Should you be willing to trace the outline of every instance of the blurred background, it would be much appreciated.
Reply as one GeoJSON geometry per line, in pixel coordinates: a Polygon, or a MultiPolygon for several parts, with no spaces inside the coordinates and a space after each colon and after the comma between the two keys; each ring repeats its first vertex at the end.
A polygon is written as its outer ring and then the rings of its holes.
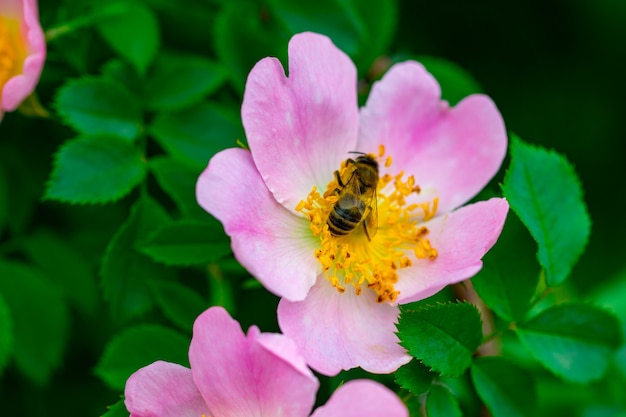
{"type": "MultiPolygon", "coordinates": [[[[442,84],[443,97],[454,103],[467,94],[481,91],[494,99],[509,129],[525,141],[557,150],[572,162],[581,179],[593,225],[589,246],[562,291],[574,298],[594,299],[626,317],[626,241],[624,140],[626,136],[626,82],[626,2],[619,0],[442,1],[438,2],[318,0],[311,3],[293,1],[145,0],[136,2],[156,17],[159,41],[157,59],[183,53],[209,59],[219,70],[219,79],[194,110],[142,107],[151,173],[142,186],[176,220],[205,216],[193,203],[193,181],[213,153],[245,139],[238,115],[246,74],[258,59],[272,54],[285,62],[288,41],[293,33],[310,30],[328,34],[358,65],[363,100],[372,81],[379,77],[392,61],[420,59],[442,84]],[[181,172],[177,190],[175,178],[162,176],[166,166],[181,172]],[[171,135],[187,139],[185,149],[171,145],[171,135]]],[[[80,205],[41,200],[58,147],[78,134],[54,113],[59,88],[70,80],[88,75],[116,77],[146,104],[151,90],[173,81],[149,68],[145,79],[133,72],[114,52],[97,15],[113,1],[40,0],[40,17],[44,30],[66,28],[49,38],[47,62],[37,91],[41,104],[51,112],[50,118],[31,118],[19,113],[6,114],[0,126],[0,256],[6,263],[0,270],[0,281],[21,281],[6,286],[3,296],[21,308],[14,324],[20,351],[10,358],[0,380],[0,407],[6,416],[99,416],[120,399],[126,370],[138,360],[115,357],[117,336],[137,326],[155,325],[173,327],[169,360],[184,359],[193,316],[211,304],[224,304],[246,328],[255,322],[265,331],[276,331],[275,309],[278,299],[261,288],[229,257],[199,265],[165,266],[151,260],[150,267],[132,265],[144,274],[148,270],[187,289],[176,293],[197,300],[188,290],[201,295],[191,309],[178,314],[158,296],[169,293],[168,285],[150,287],[150,301],[142,300],[142,290],[132,291],[126,308],[108,294],[115,290],[101,279],[104,254],[124,256],[124,251],[114,252],[110,244],[128,217],[138,191],[110,204],[80,205]],[[41,284],[30,294],[31,282],[41,284]]],[[[588,386],[570,385],[539,373],[540,415],[612,416],[626,407],[623,397],[626,373],[618,364],[603,380],[588,386]]],[[[522,259],[536,250],[531,239],[512,218],[513,233],[505,248],[522,259]]],[[[461,404],[466,415],[479,415],[469,392],[461,404]]],[[[498,193],[507,159],[491,190],[498,193]]],[[[135,34],[120,32],[120,36],[142,36],[139,22],[135,34]]],[[[325,384],[333,386],[358,371],[325,384]]],[[[622,348],[620,364],[625,364],[626,352],[622,348]]],[[[393,378],[380,377],[391,385],[393,378]]]]}

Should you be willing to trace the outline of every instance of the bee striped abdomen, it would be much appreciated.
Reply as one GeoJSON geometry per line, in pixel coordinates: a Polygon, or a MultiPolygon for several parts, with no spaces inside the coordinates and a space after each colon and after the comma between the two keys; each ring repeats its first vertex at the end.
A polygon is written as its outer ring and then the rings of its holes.
{"type": "Polygon", "coordinates": [[[355,229],[363,219],[364,208],[358,198],[352,194],[343,194],[329,215],[328,222],[329,230],[333,235],[338,236],[346,235],[355,229]]]}

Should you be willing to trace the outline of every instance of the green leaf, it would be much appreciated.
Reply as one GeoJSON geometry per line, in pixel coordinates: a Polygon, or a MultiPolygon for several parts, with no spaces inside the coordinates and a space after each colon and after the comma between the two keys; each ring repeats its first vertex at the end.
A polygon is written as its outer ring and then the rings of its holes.
{"type": "Polygon", "coordinates": [[[142,129],[142,114],[138,102],[126,89],[123,85],[109,78],[85,77],[69,81],[59,89],[55,101],[55,107],[59,115],[65,123],[71,126],[81,133],[89,135],[114,135],[131,140],[137,137],[142,129]]]}
{"type": "Polygon", "coordinates": [[[481,93],[482,89],[476,80],[464,69],[455,63],[439,57],[421,55],[414,58],[419,62],[433,75],[441,86],[442,93],[442,98],[448,101],[450,105],[454,105],[466,97],[472,94],[481,93]]]}
{"type": "Polygon", "coordinates": [[[0,164],[0,235],[2,232],[7,222],[9,209],[8,184],[4,168],[0,164]]]}
{"type": "Polygon", "coordinates": [[[108,61],[102,66],[101,71],[104,78],[109,79],[116,83],[121,84],[129,92],[134,96],[139,97],[143,96],[144,82],[140,77],[135,68],[125,61],[116,58],[108,61]]]}
{"type": "Polygon", "coordinates": [[[231,83],[239,93],[243,93],[248,73],[259,60],[268,56],[277,56],[281,58],[286,58],[287,49],[285,35],[274,19],[267,15],[266,7],[250,4],[245,8],[233,2],[227,2],[220,12],[213,27],[214,31],[214,48],[220,61],[226,65],[231,83]]]}
{"type": "Polygon", "coordinates": [[[534,380],[527,372],[500,357],[483,357],[475,360],[471,367],[471,377],[479,396],[489,409],[493,417],[531,417],[537,415],[537,398],[534,380]]]}
{"type": "Polygon", "coordinates": [[[129,412],[128,412],[124,403],[124,400],[120,400],[116,404],[107,407],[108,411],[101,417],[129,417],[129,412]]]}
{"type": "Polygon", "coordinates": [[[393,0],[381,2],[375,2],[359,0],[348,0],[348,2],[362,23],[363,30],[360,34],[360,45],[358,54],[352,57],[357,67],[363,73],[372,68],[372,64],[376,58],[386,53],[394,37],[397,24],[398,7],[397,1],[393,0]]]}
{"type": "Polygon", "coordinates": [[[590,219],[583,198],[581,185],[573,168],[566,159],[555,152],[526,144],[514,136],[511,142],[511,155],[512,161],[502,187],[504,194],[512,208],[528,228],[538,244],[538,260],[545,270],[548,285],[553,286],[561,284],[567,277],[587,244],[590,231],[590,219]]]}
{"type": "Polygon", "coordinates": [[[201,169],[205,168],[210,158],[219,151],[236,145],[237,139],[241,139],[244,135],[239,117],[236,113],[216,104],[202,103],[187,110],[173,114],[165,113],[158,114],[149,129],[150,133],[167,152],[175,158],[188,163],[197,168],[201,169]]]}
{"type": "Polygon", "coordinates": [[[620,324],[615,316],[599,308],[590,305],[569,303],[556,305],[545,310],[527,322],[519,324],[516,330],[521,341],[532,356],[548,369],[558,376],[568,381],[582,383],[598,379],[604,374],[615,350],[621,345],[621,333],[620,324]]]}
{"type": "Polygon", "coordinates": [[[193,168],[186,164],[170,157],[162,156],[149,159],[149,168],[155,177],[158,184],[173,200],[179,209],[185,216],[203,220],[212,218],[205,210],[200,207],[196,199],[196,183],[202,170],[201,168],[193,168]]]}
{"type": "Polygon", "coordinates": [[[430,417],[461,417],[462,415],[459,405],[456,399],[448,389],[440,385],[433,385],[428,393],[426,401],[426,414],[430,417]]]}
{"type": "Polygon", "coordinates": [[[431,387],[432,380],[437,374],[431,371],[430,371],[428,367],[416,360],[412,360],[408,364],[404,365],[395,372],[395,382],[401,387],[411,392],[413,395],[418,396],[428,391],[431,387]]]}
{"type": "Polygon", "coordinates": [[[8,306],[13,323],[13,334],[14,338],[13,349],[15,361],[21,372],[38,384],[43,386],[47,384],[53,372],[60,363],[68,334],[69,313],[61,292],[35,269],[23,264],[0,260],[0,292],[8,306]]]}
{"type": "Polygon", "coordinates": [[[158,325],[140,325],[125,330],[113,338],[107,345],[103,354],[94,370],[96,375],[102,379],[110,388],[123,391],[127,378],[137,370],[158,360],[162,360],[189,366],[187,356],[190,341],[188,337],[172,329],[158,325]]]}
{"type": "Polygon", "coordinates": [[[79,309],[82,314],[89,316],[94,315],[98,302],[98,294],[95,276],[90,265],[81,254],[71,247],[62,239],[51,232],[39,231],[30,235],[22,241],[22,246],[31,262],[38,267],[61,289],[70,302],[79,309]]]}
{"type": "Polygon", "coordinates": [[[186,331],[191,332],[195,319],[209,306],[209,303],[189,288],[177,282],[159,280],[150,282],[157,303],[165,316],[181,329],[186,331]]]}
{"type": "Polygon", "coordinates": [[[136,245],[140,244],[160,225],[169,222],[169,218],[166,212],[153,200],[145,196],[137,201],[133,207],[129,217],[116,233],[108,246],[102,262],[101,275],[105,299],[109,301],[114,318],[125,320],[144,313],[152,307],[154,302],[150,288],[150,281],[158,279],[171,280],[173,271],[158,264],[136,250],[136,245]]]}
{"type": "Polygon", "coordinates": [[[121,1],[109,6],[116,9],[117,13],[100,22],[97,27],[101,35],[116,53],[131,63],[136,69],[139,74],[144,74],[157,52],[160,44],[160,33],[158,21],[152,10],[139,3],[126,1],[121,1]]]}
{"type": "Polygon", "coordinates": [[[479,313],[474,305],[466,303],[451,303],[427,306],[412,310],[412,304],[400,306],[401,313],[398,325],[398,335],[400,339],[400,344],[408,350],[410,355],[422,361],[425,365],[442,374],[453,376],[462,374],[470,364],[473,353],[480,344],[482,339],[482,324],[479,313]]]}
{"type": "Polygon", "coordinates": [[[125,140],[114,136],[103,136],[99,137],[82,137],[68,141],[58,150],[55,156],[54,165],[44,198],[73,203],[104,203],[114,201],[119,199],[127,194],[144,179],[147,171],[147,165],[140,151],[125,140]]]}
{"type": "Polygon", "coordinates": [[[217,221],[205,222],[194,220],[182,220],[177,222],[164,225],[152,233],[142,244],[139,249],[154,260],[169,265],[200,265],[215,261],[231,253],[230,243],[224,234],[221,224],[217,221]]]}
{"type": "Polygon", "coordinates": [[[273,13],[283,24],[290,35],[308,31],[322,33],[330,37],[337,46],[349,55],[353,56],[359,52],[361,39],[364,35],[366,29],[362,21],[349,2],[337,0],[318,0],[314,2],[295,2],[287,0],[270,0],[269,4],[273,13]]]}
{"type": "Polygon", "coordinates": [[[483,268],[472,280],[474,287],[481,298],[498,316],[510,322],[515,322],[524,318],[530,307],[530,300],[534,294],[538,279],[538,275],[525,275],[521,277],[515,273],[514,267],[510,264],[499,259],[496,255],[489,253],[483,259],[483,268]]]}
{"type": "Polygon", "coordinates": [[[223,68],[211,61],[201,56],[174,54],[161,54],[155,64],[145,86],[145,98],[146,106],[152,110],[180,110],[199,101],[222,85],[226,80],[227,75],[223,68]]]}
{"type": "Polygon", "coordinates": [[[0,377],[3,374],[4,370],[7,365],[12,352],[14,343],[13,326],[13,322],[8,304],[7,304],[2,295],[2,291],[0,289],[0,377]]]}
{"type": "Polygon", "coordinates": [[[224,307],[232,316],[236,313],[236,305],[233,293],[232,284],[232,275],[225,275],[224,262],[220,262],[220,264],[214,263],[210,264],[208,269],[209,281],[209,286],[210,304],[224,307]]]}

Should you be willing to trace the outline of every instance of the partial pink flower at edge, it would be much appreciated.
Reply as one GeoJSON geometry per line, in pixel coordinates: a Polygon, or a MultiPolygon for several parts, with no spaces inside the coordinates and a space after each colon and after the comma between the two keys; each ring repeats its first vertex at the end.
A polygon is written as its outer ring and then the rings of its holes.
{"type": "MultiPolygon", "coordinates": [[[[125,403],[132,417],[238,417],[275,416],[308,417],[315,401],[315,395],[319,384],[290,340],[281,334],[262,333],[253,325],[246,336],[236,321],[221,307],[212,307],[198,317],[194,325],[194,333],[189,352],[191,369],[175,364],[159,361],[139,370],[128,379],[125,390],[125,403]]],[[[325,406],[319,408],[313,415],[317,417],[377,417],[383,414],[392,417],[408,417],[407,409],[397,396],[385,387],[373,381],[355,380],[345,384],[336,391],[325,406]]]]}
{"type": "Polygon", "coordinates": [[[222,222],[231,239],[235,256],[265,287],[282,298],[277,312],[281,331],[294,340],[310,367],[327,376],[358,366],[372,373],[391,373],[410,359],[394,334],[399,309],[396,305],[429,297],[447,285],[472,277],[482,267],[481,257],[494,245],[501,231],[508,211],[507,201],[500,198],[460,207],[477,194],[497,172],[506,153],[507,139],[502,117],[491,100],[482,94],[469,96],[452,109],[440,97],[440,89],[435,79],[418,62],[410,61],[394,65],[380,81],[374,84],[366,105],[359,111],[356,101],[356,71],[350,59],[321,34],[305,33],[294,36],[289,44],[289,78],[276,58],[262,59],[249,74],[241,113],[250,149],[228,149],[214,156],[197,182],[198,203],[222,222]],[[351,151],[367,152],[378,159],[381,182],[378,188],[378,232],[370,242],[360,227],[343,239],[323,231],[333,204],[321,195],[340,187],[333,174],[347,158],[357,158],[351,151]]]}
{"type": "Polygon", "coordinates": [[[3,0],[0,5],[0,121],[5,111],[13,111],[34,91],[42,72],[46,56],[46,44],[44,34],[39,21],[38,9],[36,0],[3,0]]]}

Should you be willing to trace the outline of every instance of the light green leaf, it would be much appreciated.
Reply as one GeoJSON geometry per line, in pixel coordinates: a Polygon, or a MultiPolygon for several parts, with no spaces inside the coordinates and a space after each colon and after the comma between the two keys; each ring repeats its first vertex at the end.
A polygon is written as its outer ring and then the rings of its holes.
{"type": "Polygon", "coordinates": [[[545,271],[548,285],[553,286],[561,284],[567,277],[587,244],[590,231],[590,219],[583,198],[581,185],[573,168],[565,158],[555,152],[526,144],[514,136],[511,143],[511,155],[512,161],[502,187],[504,194],[512,208],[528,228],[538,244],[538,259],[545,271]]]}
{"type": "Polygon", "coordinates": [[[12,353],[14,343],[13,326],[13,322],[8,304],[6,302],[3,297],[1,289],[0,290],[0,375],[1,377],[12,353]]]}
{"type": "Polygon", "coordinates": [[[194,321],[209,305],[209,303],[189,288],[177,282],[158,280],[152,280],[151,285],[156,301],[165,316],[181,329],[186,331],[191,332],[194,321]]]}
{"type": "Polygon", "coordinates": [[[199,169],[205,168],[210,158],[219,151],[236,145],[237,139],[241,139],[244,135],[239,117],[236,113],[216,104],[202,103],[187,110],[176,113],[159,113],[149,128],[150,133],[165,150],[176,159],[186,162],[199,169]]]}
{"type": "Polygon", "coordinates": [[[31,234],[22,241],[22,247],[33,264],[37,265],[63,292],[70,302],[79,309],[82,314],[89,316],[94,314],[98,303],[98,295],[95,277],[90,265],[81,254],[67,244],[65,240],[50,232],[40,230],[31,234]]]}
{"type": "Polygon", "coordinates": [[[439,385],[433,385],[429,390],[426,401],[426,410],[428,417],[461,417],[462,415],[459,405],[456,399],[446,387],[439,385]]]}
{"type": "Polygon", "coordinates": [[[407,349],[410,355],[422,361],[425,365],[442,374],[453,376],[462,374],[470,364],[473,353],[480,344],[482,339],[482,324],[479,313],[474,305],[466,303],[450,303],[421,307],[415,310],[411,308],[411,304],[400,306],[401,313],[397,327],[401,345],[407,349]]]}
{"type": "Polygon", "coordinates": [[[128,377],[139,369],[150,364],[155,361],[160,360],[181,364],[189,367],[187,356],[190,340],[187,336],[169,328],[158,325],[140,325],[125,330],[113,338],[107,345],[103,354],[95,368],[95,374],[99,377],[111,388],[117,390],[123,390],[128,377]]]}
{"type": "Polygon", "coordinates": [[[133,65],[139,74],[144,74],[157,52],[160,44],[160,33],[158,21],[153,11],[140,3],[130,1],[121,1],[109,6],[116,9],[116,13],[101,21],[97,26],[101,35],[114,51],[133,65]]]}
{"type": "Polygon", "coordinates": [[[126,195],[143,180],[147,171],[147,165],[140,151],[125,140],[114,136],[103,136],[99,137],[82,137],[68,141],[56,152],[53,170],[43,198],[72,203],[104,203],[114,201],[126,195]]]}
{"type": "Polygon", "coordinates": [[[221,224],[215,220],[208,222],[193,220],[183,220],[165,225],[154,231],[141,245],[139,249],[154,260],[169,265],[200,265],[215,261],[231,253],[230,242],[225,236],[221,224]]]}
{"type": "Polygon", "coordinates": [[[537,397],[534,380],[527,372],[501,357],[483,357],[475,360],[471,368],[471,377],[479,396],[489,409],[494,417],[532,417],[537,415],[537,397]]]}
{"type": "Polygon", "coordinates": [[[154,110],[180,110],[199,101],[222,85],[226,80],[227,75],[223,68],[214,62],[200,56],[173,54],[161,54],[157,60],[146,82],[145,91],[145,100],[147,108],[154,110]]]}
{"type": "Polygon", "coordinates": [[[142,114],[138,102],[126,89],[123,85],[110,78],[83,77],[69,81],[58,90],[55,101],[55,107],[64,122],[83,134],[92,135],[112,135],[122,137],[131,140],[135,139],[140,133],[142,129],[142,114]]]}
{"type": "Polygon", "coordinates": [[[572,382],[584,383],[598,379],[604,374],[615,350],[620,346],[622,339],[621,331],[619,322],[615,316],[599,308],[590,305],[570,303],[556,305],[545,310],[527,322],[519,324],[516,330],[520,339],[530,354],[544,366],[558,376],[572,382]]]}
{"type": "Polygon", "coordinates": [[[61,292],[35,269],[29,266],[14,262],[0,260],[0,293],[8,306],[13,323],[13,331],[14,341],[13,346],[14,358],[18,367],[22,373],[42,387],[47,384],[53,372],[58,366],[61,360],[68,336],[69,313],[61,292]]]}
{"type": "Polygon", "coordinates": [[[191,217],[202,220],[210,219],[211,217],[206,211],[199,206],[196,197],[196,183],[202,170],[201,168],[194,168],[189,165],[169,157],[163,156],[159,156],[149,160],[149,169],[155,177],[158,184],[169,196],[174,201],[181,212],[187,217],[191,217]]]}
{"type": "Polygon", "coordinates": [[[154,303],[150,288],[150,281],[159,279],[168,280],[172,279],[173,271],[153,261],[136,250],[135,246],[144,241],[158,226],[169,222],[169,218],[166,212],[153,200],[144,196],[137,201],[133,207],[129,217],[116,233],[108,246],[102,262],[102,267],[100,272],[105,299],[109,301],[114,318],[124,320],[144,313],[150,309],[154,303]]]}
{"type": "Polygon", "coordinates": [[[413,395],[418,396],[426,392],[430,389],[432,380],[437,374],[429,370],[430,369],[417,360],[412,360],[408,364],[404,365],[395,372],[395,382],[401,387],[411,392],[413,395]]]}

